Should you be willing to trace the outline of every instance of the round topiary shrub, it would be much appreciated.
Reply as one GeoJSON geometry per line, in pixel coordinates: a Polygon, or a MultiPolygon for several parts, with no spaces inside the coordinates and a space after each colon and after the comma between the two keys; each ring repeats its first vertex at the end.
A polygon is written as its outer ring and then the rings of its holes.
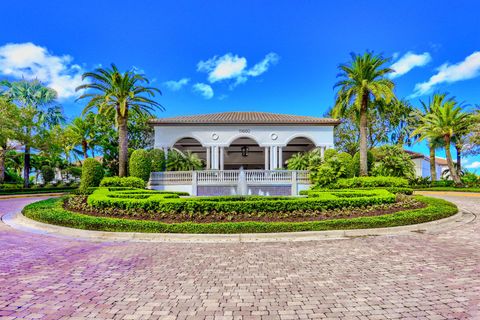
{"type": "Polygon", "coordinates": [[[165,171],[165,167],[166,163],[165,158],[165,154],[163,150],[157,149],[153,149],[149,151],[149,153],[151,161],[151,171],[154,172],[158,172],[165,171]]]}
{"type": "Polygon", "coordinates": [[[83,161],[81,180],[80,187],[80,191],[83,192],[87,191],[91,187],[98,187],[104,175],[104,170],[100,162],[92,158],[88,158],[83,161]]]}
{"type": "Polygon", "coordinates": [[[337,155],[337,150],[333,149],[326,149],[324,153],[324,161],[328,161],[331,158],[337,155]]]}
{"type": "Polygon", "coordinates": [[[50,182],[54,179],[55,175],[54,169],[51,167],[47,165],[43,165],[45,166],[42,166],[40,172],[41,170],[42,177],[44,181],[45,185],[46,184],[50,182]]]}
{"type": "Polygon", "coordinates": [[[129,167],[130,172],[130,176],[140,178],[147,182],[149,179],[152,166],[152,160],[148,151],[142,149],[134,150],[130,158],[129,167]]]}

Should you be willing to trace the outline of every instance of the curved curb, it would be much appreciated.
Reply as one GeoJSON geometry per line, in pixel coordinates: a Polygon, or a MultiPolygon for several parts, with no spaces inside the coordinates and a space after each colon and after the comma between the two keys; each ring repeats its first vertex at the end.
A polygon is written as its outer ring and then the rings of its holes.
{"type": "Polygon", "coordinates": [[[32,220],[26,217],[20,212],[7,214],[2,217],[3,222],[15,229],[28,232],[71,239],[107,242],[161,242],[184,243],[229,243],[252,242],[282,242],[305,241],[334,240],[362,237],[403,235],[415,233],[427,233],[434,234],[455,228],[475,220],[476,216],[472,212],[460,211],[455,215],[442,219],[420,224],[383,228],[340,230],[293,232],[277,233],[220,234],[192,234],[121,232],[115,232],[84,230],[48,224],[32,220]]]}

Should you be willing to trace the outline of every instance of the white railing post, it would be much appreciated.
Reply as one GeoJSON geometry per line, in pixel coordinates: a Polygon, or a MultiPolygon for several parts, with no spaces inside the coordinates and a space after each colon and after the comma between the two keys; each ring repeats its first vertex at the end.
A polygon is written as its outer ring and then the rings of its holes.
{"type": "Polygon", "coordinates": [[[191,194],[192,196],[196,196],[197,194],[197,176],[198,171],[193,171],[192,174],[192,190],[191,194]]]}
{"type": "Polygon", "coordinates": [[[298,188],[297,175],[297,171],[291,171],[291,195],[294,196],[298,194],[298,188]]]}

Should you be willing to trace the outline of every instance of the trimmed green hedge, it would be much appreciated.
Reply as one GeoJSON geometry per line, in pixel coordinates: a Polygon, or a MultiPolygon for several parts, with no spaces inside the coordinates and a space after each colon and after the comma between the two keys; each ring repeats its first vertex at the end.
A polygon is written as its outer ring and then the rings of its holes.
{"type": "Polygon", "coordinates": [[[26,188],[10,189],[0,189],[0,195],[7,195],[26,194],[32,194],[53,193],[62,193],[71,192],[77,189],[77,187],[53,187],[51,188],[30,188],[24,189],[26,188]]]}
{"type": "MultiPolygon", "coordinates": [[[[414,189],[406,187],[384,187],[381,189],[384,189],[394,194],[399,194],[412,195],[414,189]]],[[[347,190],[351,190],[353,189],[331,189],[323,188],[323,189],[303,190],[300,191],[300,195],[308,195],[309,192],[314,191],[322,191],[320,190],[327,191],[347,190]]],[[[370,188],[355,188],[354,190],[369,190],[376,189],[378,188],[372,187],[370,188]]]]}
{"type": "Polygon", "coordinates": [[[106,177],[101,180],[100,185],[102,187],[116,187],[137,188],[141,188],[141,189],[145,188],[146,184],[144,180],[138,177],[120,177],[114,176],[116,177],[106,177]]]}
{"type": "Polygon", "coordinates": [[[425,188],[420,187],[416,187],[415,190],[422,191],[443,191],[462,192],[480,192],[480,188],[470,187],[464,187],[466,188],[458,187],[423,187],[425,188]]]}
{"type": "Polygon", "coordinates": [[[92,158],[88,158],[84,160],[82,167],[82,173],[81,177],[80,190],[85,193],[89,188],[94,187],[98,187],[101,181],[104,176],[104,170],[100,162],[92,158]]]}
{"type": "Polygon", "coordinates": [[[129,164],[129,171],[131,177],[136,177],[140,178],[146,182],[149,180],[150,174],[152,167],[152,160],[149,152],[143,149],[140,149],[133,151],[130,157],[129,164]]]}
{"type": "Polygon", "coordinates": [[[375,177],[358,177],[343,179],[339,179],[337,182],[330,186],[330,188],[335,189],[362,188],[385,187],[410,187],[407,179],[396,177],[389,177],[377,176],[375,177]]]}
{"type": "Polygon", "coordinates": [[[97,217],[76,213],[62,209],[63,199],[49,199],[28,205],[23,211],[24,215],[29,218],[42,222],[81,229],[107,231],[161,233],[213,233],[217,234],[242,233],[258,233],[329,230],[392,227],[426,222],[441,219],[455,214],[458,210],[454,204],[441,199],[419,196],[415,196],[416,199],[427,204],[426,208],[401,211],[396,213],[370,217],[363,217],[348,219],[337,219],[317,221],[297,222],[231,222],[209,223],[193,223],[187,222],[170,224],[152,221],[97,217]]]}
{"type": "Polygon", "coordinates": [[[91,207],[102,209],[107,208],[136,209],[154,212],[179,213],[197,213],[214,211],[219,212],[243,213],[258,212],[285,212],[330,209],[352,207],[359,207],[377,204],[391,203],[395,202],[395,195],[385,190],[364,190],[358,191],[354,190],[319,192],[311,195],[307,198],[297,197],[265,197],[253,196],[240,197],[236,196],[224,197],[201,197],[183,198],[167,193],[144,193],[134,190],[136,195],[143,194],[148,196],[132,198],[127,195],[132,194],[128,190],[120,191],[112,191],[107,188],[97,188],[88,198],[87,202],[91,207]]]}

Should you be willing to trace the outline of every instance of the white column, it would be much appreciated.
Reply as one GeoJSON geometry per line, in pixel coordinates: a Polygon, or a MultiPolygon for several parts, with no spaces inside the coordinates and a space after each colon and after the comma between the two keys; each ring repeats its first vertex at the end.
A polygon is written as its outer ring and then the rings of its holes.
{"type": "Polygon", "coordinates": [[[224,147],[220,147],[220,170],[224,170],[224,147]]]}
{"type": "Polygon", "coordinates": [[[278,166],[279,168],[283,168],[283,147],[278,147],[278,166]]]}
{"type": "Polygon", "coordinates": [[[211,148],[212,147],[208,146],[206,148],[206,167],[207,169],[211,169],[211,148]]]}
{"type": "Polygon", "coordinates": [[[269,155],[269,170],[273,170],[274,168],[273,155],[274,157],[274,146],[270,146],[269,155]]]}
{"type": "Polygon", "coordinates": [[[265,168],[263,169],[268,170],[269,170],[269,147],[265,147],[264,150],[265,156],[264,154],[265,158],[265,168]]]}
{"type": "Polygon", "coordinates": [[[272,164],[271,169],[273,170],[278,168],[278,147],[276,146],[272,146],[272,164]]]}
{"type": "Polygon", "coordinates": [[[320,154],[322,161],[324,158],[324,154],[325,148],[324,146],[320,146],[319,150],[320,148],[320,154]]]}
{"type": "Polygon", "coordinates": [[[219,147],[217,146],[212,146],[212,154],[213,152],[212,159],[212,169],[214,169],[218,170],[219,168],[219,147]]]}

